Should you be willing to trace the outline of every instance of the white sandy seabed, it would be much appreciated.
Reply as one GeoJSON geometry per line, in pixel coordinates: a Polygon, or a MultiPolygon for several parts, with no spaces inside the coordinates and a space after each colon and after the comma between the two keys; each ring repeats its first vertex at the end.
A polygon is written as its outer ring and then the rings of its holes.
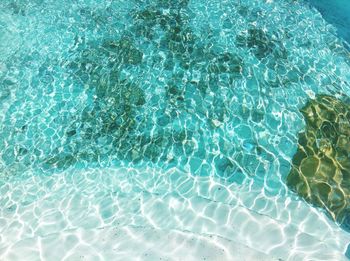
{"type": "Polygon", "coordinates": [[[0,185],[0,260],[187,260],[338,260],[346,260],[344,253],[350,240],[350,235],[339,228],[320,211],[299,200],[289,197],[270,197],[260,190],[255,190],[252,182],[245,185],[227,184],[212,178],[194,177],[173,169],[166,172],[148,168],[141,169],[119,168],[114,169],[74,171],[70,170],[50,176],[31,175],[26,179],[13,177],[0,185]]]}

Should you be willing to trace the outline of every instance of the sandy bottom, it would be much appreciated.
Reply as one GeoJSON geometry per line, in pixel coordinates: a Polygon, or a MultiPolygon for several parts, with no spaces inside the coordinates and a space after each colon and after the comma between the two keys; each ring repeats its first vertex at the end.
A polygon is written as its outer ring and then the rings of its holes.
{"type": "Polygon", "coordinates": [[[350,240],[350,235],[340,229],[330,220],[317,210],[299,200],[289,197],[270,197],[261,190],[254,190],[254,186],[247,184],[240,186],[233,184],[225,184],[215,179],[194,177],[174,170],[166,172],[148,168],[140,169],[121,168],[100,170],[68,171],[50,176],[32,176],[24,180],[13,177],[9,180],[0,184],[0,203],[3,207],[0,211],[0,260],[244,260],[346,260],[344,253],[350,240]]]}

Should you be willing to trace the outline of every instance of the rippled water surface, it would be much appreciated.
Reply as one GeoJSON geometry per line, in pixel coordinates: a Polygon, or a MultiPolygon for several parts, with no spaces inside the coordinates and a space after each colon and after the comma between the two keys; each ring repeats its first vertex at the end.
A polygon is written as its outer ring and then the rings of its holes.
{"type": "Polygon", "coordinates": [[[101,1],[1,0],[0,8],[0,259],[13,260],[193,260],[317,260],[344,260],[350,234],[339,226],[322,207],[308,203],[287,187],[286,182],[298,144],[299,133],[305,129],[305,120],[301,110],[307,102],[323,93],[348,102],[350,93],[350,56],[344,42],[337,37],[336,28],[326,22],[319,12],[302,1],[282,0],[269,1],[257,0],[157,0],[147,1],[129,0],[101,1]]]}

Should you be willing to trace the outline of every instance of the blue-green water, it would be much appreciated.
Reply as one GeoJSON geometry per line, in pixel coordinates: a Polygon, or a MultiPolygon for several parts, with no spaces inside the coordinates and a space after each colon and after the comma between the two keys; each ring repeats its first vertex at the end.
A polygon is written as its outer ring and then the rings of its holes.
{"type": "Polygon", "coordinates": [[[350,2],[345,0],[326,1],[324,0],[310,0],[309,2],[318,9],[323,16],[328,22],[333,24],[337,28],[338,34],[341,37],[347,42],[347,46],[349,49],[350,37],[350,19],[349,15],[350,11],[350,2]]]}
{"type": "MultiPolygon", "coordinates": [[[[341,97],[350,95],[350,55],[336,35],[336,29],[325,21],[321,14],[304,3],[296,1],[234,1],[204,0],[152,1],[97,1],[3,0],[0,4],[0,223],[4,228],[0,243],[0,257],[18,260],[13,256],[6,256],[17,243],[27,238],[44,237],[78,229],[94,229],[110,226],[148,226],[159,229],[189,231],[199,234],[213,234],[240,242],[263,253],[287,259],[293,254],[316,259],[328,250],[329,258],[342,258],[349,237],[323,216],[322,212],[302,203],[285,185],[292,158],[297,148],[298,134],[305,126],[299,109],[311,98],[318,94],[329,94],[341,97]],[[244,226],[239,226],[246,218],[238,219],[236,229],[230,222],[220,219],[219,209],[229,209],[234,214],[238,205],[256,213],[268,216],[282,227],[288,223],[288,232],[281,229],[279,242],[271,240],[263,246],[244,236],[252,232],[238,233],[244,226]],[[304,233],[310,236],[310,252],[289,252],[292,238],[304,233]],[[312,220],[323,229],[301,228],[312,220]],[[179,214],[180,205],[189,207],[179,214]],[[292,213],[299,205],[301,214],[292,213]],[[147,215],[147,208],[157,212],[147,215]],[[205,210],[213,205],[216,211],[205,210]],[[327,238],[334,238],[334,243],[329,243],[327,238]]],[[[267,222],[261,221],[256,226],[261,228],[267,222]]]]}

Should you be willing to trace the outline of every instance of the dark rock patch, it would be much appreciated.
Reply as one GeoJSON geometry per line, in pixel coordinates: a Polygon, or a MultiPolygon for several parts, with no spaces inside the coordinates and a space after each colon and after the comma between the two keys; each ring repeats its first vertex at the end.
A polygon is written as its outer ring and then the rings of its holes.
{"type": "Polygon", "coordinates": [[[325,209],[327,213],[345,229],[350,231],[350,204],[349,200],[350,192],[350,105],[340,100],[328,95],[318,95],[315,100],[310,100],[301,110],[306,122],[306,130],[299,134],[298,149],[293,158],[292,164],[292,168],[287,178],[287,185],[300,196],[310,203],[318,207],[325,209]]]}

